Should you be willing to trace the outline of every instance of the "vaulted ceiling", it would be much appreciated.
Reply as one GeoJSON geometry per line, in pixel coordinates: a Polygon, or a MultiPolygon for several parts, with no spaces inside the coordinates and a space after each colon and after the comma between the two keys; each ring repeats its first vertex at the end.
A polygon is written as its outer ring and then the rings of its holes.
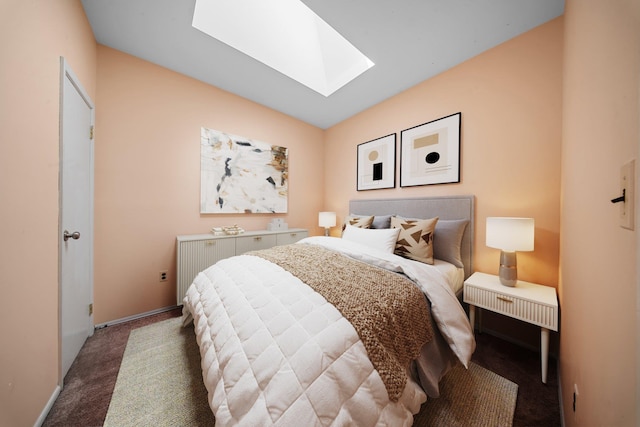
{"type": "Polygon", "coordinates": [[[199,80],[251,100],[321,128],[325,129],[493,47],[563,14],[564,0],[301,0],[375,63],[373,67],[328,97],[321,95],[265,65],[192,27],[195,0],[81,0],[97,42],[199,80]]]}

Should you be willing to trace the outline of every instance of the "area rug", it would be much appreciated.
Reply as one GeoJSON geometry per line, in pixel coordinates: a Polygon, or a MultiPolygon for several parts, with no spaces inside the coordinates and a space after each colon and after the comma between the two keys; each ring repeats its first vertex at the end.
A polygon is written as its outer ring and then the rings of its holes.
{"type": "Polygon", "coordinates": [[[448,372],[441,382],[440,387],[441,396],[436,399],[429,399],[421,408],[420,412],[414,418],[414,426],[481,427],[512,427],[518,389],[518,385],[472,362],[467,370],[462,365],[458,365],[448,372]]]}
{"type": "Polygon", "coordinates": [[[214,425],[214,418],[207,401],[207,392],[202,379],[199,351],[192,326],[184,329],[181,325],[181,318],[177,317],[132,330],[127,343],[109,407],[103,426],[121,427],[208,426],[214,425]]]}
{"type": "MultiPolygon", "coordinates": [[[[207,401],[207,392],[202,381],[199,352],[192,327],[182,328],[180,318],[174,318],[133,330],[130,334],[104,425],[108,427],[143,426],[155,427],[174,426],[212,426],[215,422],[207,401]]],[[[469,370],[457,365],[441,381],[441,397],[427,401],[415,417],[413,426],[418,427],[438,426],[457,427],[491,426],[500,427],[511,427],[516,403],[518,386],[512,382],[471,362],[469,370]]]]}

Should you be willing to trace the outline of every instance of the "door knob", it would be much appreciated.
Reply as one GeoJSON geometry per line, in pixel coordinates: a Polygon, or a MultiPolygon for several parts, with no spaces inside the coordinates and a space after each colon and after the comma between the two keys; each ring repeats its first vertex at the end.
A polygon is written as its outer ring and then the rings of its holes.
{"type": "Polygon", "coordinates": [[[70,234],[68,231],[69,230],[64,230],[63,236],[64,240],[64,241],[68,241],[69,238],[76,240],[80,238],[80,233],[77,231],[74,232],[70,234]]]}

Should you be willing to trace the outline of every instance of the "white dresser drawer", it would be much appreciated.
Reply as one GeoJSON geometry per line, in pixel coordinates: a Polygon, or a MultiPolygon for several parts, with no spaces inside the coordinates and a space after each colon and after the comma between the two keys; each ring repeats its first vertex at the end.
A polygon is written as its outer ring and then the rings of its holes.
{"type": "Polygon", "coordinates": [[[292,244],[304,238],[308,237],[308,233],[305,229],[304,231],[293,231],[279,232],[276,236],[277,241],[277,245],[281,245],[292,244]]]}
{"type": "Polygon", "coordinates": [[[247,252],[252,251],[271,248],[276,245],[276,234],[265,235],[245,236],[240,236],[236,238],[236,255],[240,255],[247,252]]]}

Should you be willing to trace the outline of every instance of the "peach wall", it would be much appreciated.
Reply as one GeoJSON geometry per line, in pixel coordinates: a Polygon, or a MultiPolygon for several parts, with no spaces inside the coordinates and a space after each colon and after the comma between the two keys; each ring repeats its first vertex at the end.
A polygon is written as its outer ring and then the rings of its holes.
{"type": "Polygon", "coordinates": [[[640,49],[640,3],[622,0],[604,2],[592,0],[568,0],[566,6],[566,24],[564,74],[564,113],[562,177],[563,196],[562,217],[562,270],[560,296],[563,307],[560,363],[566,426],[638,426],[636,387],[638,368],[637,285],[637,232],[620,228],[618,224],[619,208],[608,201],[619,194],[620,167],[630,159],[637,158],[640,139],[640,49]],[[572,409],[573,384],[578,384],[579,394],[574,414],[572,409]]]}
{"type": "Polygon", "coordinates": [[[311,234],[318,234],[317,213],[322,207],[323,173],[323,130],[307,124],[219,89],[104,46],[98,46],[98,102],[96,128],[95,224],[95,324],[175,305],[175,240],[177,235],[208,233],[211,227],[237,224],[247,230],[266,229],[267,223],[276,217],[284,218],[290,227],[308,228],[311,234]],[[200,215],[200,130],[202,126],[287,147],[290,161],[290,189],[288,214],[200,215]],[[158,279],[160,270],[169,270],[169,281],[160,283],[158,279]]]}
{"type": "Polygon", "coordinates": [[[60,56],[64,56],[91,97],[95,97],[96,44],[79,0],[60,1],[38,0],[2,0],[0,7],[0,167],[0,225],[4,242],[0,247],[0,263],[3,308],[0,312],[0,336],[2,340],[0,355],[0,425],[22,426],[33,425],[57,387],[59,372],[58,317],[58,212],[60,56]]]}
{"type": "MultiPolygon", "coordinates": [[[[499,251],[485,246],[485,222],[487,216],[519,216],[534,217],[536,222],[535,251],[518,253],[518,271],[521,279],[556,287],[558,282],[560,215],[560,166],[562,111],[561,93],[562,87],[563,22],[562,16],[496,47],[367,110],[329,129],[326,133],[325,161],[326,165],[325,208],[337,211],[342,219],[347,214],[348,200],[355,198],[395,198],[471,194],[476,196],[476,207],[474,270],[497,274],[499,263],[499,251]],[[399,154],[397,160],[397,183],[395,189],[356,192],[356,145],[390,133],[397,133],[399,151],[401,130],[457,112],[462,112],[461,149],[461,183],[399,188],[399,154]]],[[[489,313],[484,316],[484,326],[499,334],[535,348],[539,346],[539,328],[489,313]]],[[[552,335],[552,353],[557,352],[557,334],[552,335]]]]}
{"type": "Polygon", "coordinates": [[[640,53],[637,48],[640,26],[637,1],[614,0],[606,5],[592,0],[567,0],[566,15],[528,32],[337,125],[325,132],[220,90],[108,48],[96,45],[79,1],[3,0],[0,6],[0,59],[0,182],[2,231],[7,243],[0,250],[3,301],[11,301],[0,312],[0,425],[33,425],[58,385],[58,141],[59,57],[64,55],[97,105],[96,157],[95,320],[99,323],[175,304],[175,234],[204,233],[213,225],[237,223],[248,229],[264,228],[273,215],[199,215],[199,126],[206,126],[290,147],[291,193],[289,214],[276,216],[318,235],[317,212],[322,209],[335,210],[344,218],[348,199],[469,194],[476,195],[476,270],[496,273],[498,251],[484,247],[484,219],[492,215],[524,215],[536,218],[536,251],[518,255],[522,279],[558,286],[562,309],[561,364],[565,425],[636,425],[637,330],[637,233],[617,228],[617,209],[607,201],[616,194],[619,165],[636,156],[640,130],[640,53]],[[462,112],[461,184],[356,192],[356,145],[383,135],[401,130],[458,111],[462,112]],[[573,383],[580,384],[578,410],[574,416],[570,406],[573,383]],[[158,283],[158,270],[170,269],[170,281],[158,283]],[[562,217],[562,275],[558,277],[562,217]]]}
{"type": "Polygon", "coordinates": [[[561,67],[563,21],[558,18],[418,85],[327,130],[325,158],[327,172],[325,192],[326,208],[338,211],[342,219],[347,214],[348,200],[355,198],[394,198],[470,194],[476,195],[475,270],[497,274],[499,251],[485,247],[485,220],[487,216],[530,216],[536,219],[535,252],[518,254],[520,278],[556,287],[558,279],[559,248],[561,99],[562,77],[561,67]],[[461,183],[452,184],[399,188],[399,154],[397,160],[397,187],[389,190],[356,191],[356,145],[390,133],[397,133],[399,153],[401,130],[457,112],[462,112],[461,151],[461,183]]]}

